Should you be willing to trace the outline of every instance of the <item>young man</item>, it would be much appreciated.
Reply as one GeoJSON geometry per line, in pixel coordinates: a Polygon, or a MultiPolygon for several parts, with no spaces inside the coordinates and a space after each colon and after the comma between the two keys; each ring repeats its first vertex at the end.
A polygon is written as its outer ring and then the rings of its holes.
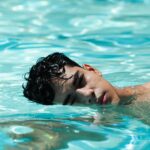
{"type": "Polygon", "coordinates": [[[23,92],[25,97],[32,101],[42,104],[46,105],[59,104],[67,105],[80,104],[96,104],[100,105],[109,104],[127,104],[134,103],[137,101],[146,101],[150,100],[150,83],[145,83],[147,84],[132,87],[118,88],[111,85],[108,81],[104,79],[101,73],[97,70],[89,65],[85,64],[82,67],[78,64],[67,57],[61,53],[54,53],[43,58],[34,65],[32,67],[27,78],[26,76],[27,84],[23,87],[24,91],[23,92]]]}

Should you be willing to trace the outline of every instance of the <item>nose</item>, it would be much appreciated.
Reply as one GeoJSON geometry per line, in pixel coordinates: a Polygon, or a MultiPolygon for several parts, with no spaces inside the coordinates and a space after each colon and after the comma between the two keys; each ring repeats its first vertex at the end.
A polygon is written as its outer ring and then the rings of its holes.
{"type": "Polygon", "coordinates": [[[81,96],[79,97],[83,100],[85,100],[85,102],[91,103],[95,100],[93,100],[95,96],[94,95],[94,90],[89,88],[79,88],[81,89],[76,89],[76,93],[81,96]]]}

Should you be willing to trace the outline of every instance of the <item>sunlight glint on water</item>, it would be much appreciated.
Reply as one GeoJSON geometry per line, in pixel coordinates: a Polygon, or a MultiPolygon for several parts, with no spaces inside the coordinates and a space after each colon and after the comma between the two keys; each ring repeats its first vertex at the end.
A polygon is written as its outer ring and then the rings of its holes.
{"type": "Polygon", "coordinates": [[[59,105],[55,106],[43,106],[32,103],[23,97],[22,90],[23,76],[36,61],[39,57],[47,55],[56,51],[62,52],[81,64],[88,63],[99,69],[103,74],[106,79],[110,81],[113,85],[122,87],[124,86],[141,84],[150,80],[150,68],[149,64],[150,54],[150,32],[149,28],[150,24],[150,4],[149,0],[84,0],[80,1],[74,0],[71,1],[63,0],[23,1],[17,0],[10,1],[6,0],[0,2],[0,88],[0,115],[1,119],[0,130],[0,149],[31,149],[50,149],[54,146],[54,149],[98,150],[114,149],[112,150],[120,149],[124,150],[129,149],[148,150],[150,144],[149,140],[150,130],[149,126],[150,120],[143,122],[144,118],[149,116],[148,112],[144,112],[145,109],[137,108],[130,110],[130,108],[121,108],[121,111],[113,107],[99,108],[91,107],[63,106],[59,105]],[[99,111],[100,117],[100,124],[93,124],[93,118],[99,111]],[[125,111],[132,111],[133,116],[128,116],[125,111]],[[139,118],[135,117],[138,114],[146,114],[139,118]]]}

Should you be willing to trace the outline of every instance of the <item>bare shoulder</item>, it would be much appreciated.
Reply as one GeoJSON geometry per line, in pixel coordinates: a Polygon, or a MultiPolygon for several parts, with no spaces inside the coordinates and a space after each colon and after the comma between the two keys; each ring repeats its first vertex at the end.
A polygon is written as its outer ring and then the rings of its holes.
{"type": "Polygon", "coordinates": [[[150,82],[144,84],[143,85],[137,86],[136,91],[137,101],[150,101],[150,82]]]}
{"type": "Polygon", "coordinates": [[[150,90],[150,82],[146,83],[143,85],[143,86],[148,89],[150,90]]]}

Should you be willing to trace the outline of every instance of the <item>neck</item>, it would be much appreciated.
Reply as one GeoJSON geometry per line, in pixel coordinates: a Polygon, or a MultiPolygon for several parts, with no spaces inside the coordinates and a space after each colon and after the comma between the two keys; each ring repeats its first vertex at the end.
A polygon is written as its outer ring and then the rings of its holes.
{"type": "Polygon", "coordinates": [[[120,99],[119,104],[129,104],[135,101],[135,100],[144,99],[145,97],[145,96],[149,90],[149,89],[144,86],[146,85],[140,85],[131,87],[120,88],[116,88],[115,86],[115,89],[120,99]]]}
{"type": "Polygon", "coordinates": [[[130,104],[133,100],[135,96],[135,91],[133,87],[126,87],[124,88],[115,88],[116,91],[120,100],[119,103],[120,104],[130,104]]]}

